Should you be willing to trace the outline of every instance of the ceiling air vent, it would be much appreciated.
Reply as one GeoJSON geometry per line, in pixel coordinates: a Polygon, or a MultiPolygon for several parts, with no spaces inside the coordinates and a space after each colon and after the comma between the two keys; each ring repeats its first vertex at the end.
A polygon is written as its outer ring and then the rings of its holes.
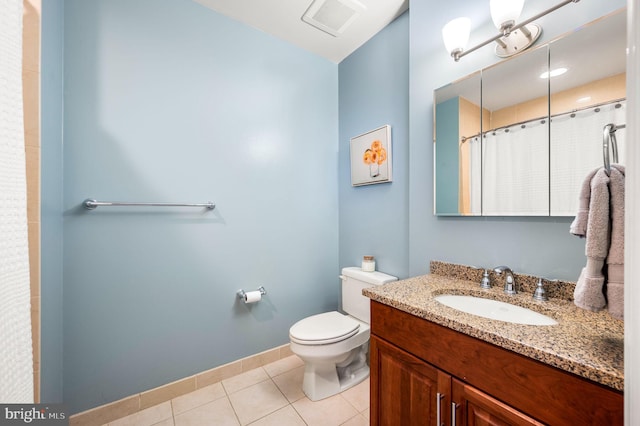
{"type": "Polygon", "coordinates": [[[343,33],[350,24],[354,22],[366,8],[360,3],[353,0],[315,0],[309,7],[302,17],[303,21],[335,37],[343,33]]]}

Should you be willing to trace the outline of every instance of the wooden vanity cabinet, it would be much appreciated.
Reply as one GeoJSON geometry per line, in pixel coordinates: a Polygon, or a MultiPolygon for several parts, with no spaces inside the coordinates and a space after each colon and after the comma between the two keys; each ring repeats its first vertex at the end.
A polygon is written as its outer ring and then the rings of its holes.
{"type": "Polygon", "coordinates": [[[371,385],[371,425],[438,425],[438,414],[441,422],[448,418],[447,407],[451,404],[448,398],[450,386],[451,377],[433,366],[390,344],[372,335],[370,343],[371,385]]]}
{"type": "Polygon", "coordinates": [[[619,392],[532,359],[374,301],[371,302],[371,425],[387,426],[408,425],[468,426],[475,425],[623,425],[623,393],[619,392]],[[455,424],[452,422],[455,410],[455,424]]]}
{"type": "Polygon", "coordinates": [[[542,425],[542,424],[493,398],[477,389],[451,377],[446,373],[373,335],[371,341],[371,394],[377,396],[372,399],[371,425],[452,425],[455,410],[455,426],[490,425],[542,425]]]}

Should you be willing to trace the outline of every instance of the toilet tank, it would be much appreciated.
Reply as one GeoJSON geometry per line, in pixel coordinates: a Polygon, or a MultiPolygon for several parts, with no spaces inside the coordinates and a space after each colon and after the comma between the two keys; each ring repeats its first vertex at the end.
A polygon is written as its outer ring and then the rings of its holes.
{"type": "Polygon", "coordinates": [[[342,269],[342,274],[340,277],[342,281],[342,308],[344,312],[366,323],[370,323],[370,299],[362,294],[362,289],[368,287],[380,285],[397,280],[398,278],[378,271],[370,272],[363,272],[360,267],[347,267],[342,269]]]}

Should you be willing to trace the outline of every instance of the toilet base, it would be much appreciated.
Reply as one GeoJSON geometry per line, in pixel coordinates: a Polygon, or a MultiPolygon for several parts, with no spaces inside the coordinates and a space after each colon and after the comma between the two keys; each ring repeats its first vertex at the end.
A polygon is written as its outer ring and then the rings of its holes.
{"type": "Polygon", "coordinates": [[[317,401],[335,395],[352,387],[364,381],[370,375],[370,369],[367,361],[368,348],[368,344],[366,343],[360,347],[353,350],[346,361],[337,364],[335,363],[305,362],[305,368],[303,382],[303,391],[308,398],[312,401],[317,401]]]}
{"type": "Polygon", "coordinates": [[[319,368],[316,364],[315,368],[310,371],[305,367],[303,383],[303,391],[308,398],[312,401],[316,401],[330,397],[348,389],[360,383],[369,377],[370,371],[369,366],[365,366],[356,371],[349,377],[342,381],[338,380],[335,367],[334,365],[321,366],[327,368],[319,368]]]}

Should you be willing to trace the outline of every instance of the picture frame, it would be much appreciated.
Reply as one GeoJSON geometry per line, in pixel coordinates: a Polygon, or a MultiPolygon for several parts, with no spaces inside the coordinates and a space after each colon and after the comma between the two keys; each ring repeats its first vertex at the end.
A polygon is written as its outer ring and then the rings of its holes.
{"type": "Polygon", "coordinates": [[[390,182],[392,181],[392,156],[391,125],[385,125],[375,129],[354,137],[350,138],[350,153],[351,179],[352,187],[390,182]]]}

